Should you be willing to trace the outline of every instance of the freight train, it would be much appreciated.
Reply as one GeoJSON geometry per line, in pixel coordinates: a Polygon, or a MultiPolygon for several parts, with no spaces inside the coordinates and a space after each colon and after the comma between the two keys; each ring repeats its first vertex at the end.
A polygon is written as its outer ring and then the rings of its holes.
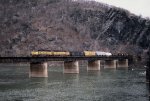
{"type": "Polygon", "coordinates": [[[71,52],[67,51],[47,51],[43,50],[45,51],[41,50],[43,51],[39,50],[41,51],[33,51],[31,52],[31,56],[35,56],[33,57],[40,56],[48,56],[46,57],[51,56],[88,56],[86,57],[91,56],[103,56],[101,55],[106,56],[111,56],[112,54],[108,52],[94,51],[85,51],[81,52],[77,51],[69,51],[71,52]]]}

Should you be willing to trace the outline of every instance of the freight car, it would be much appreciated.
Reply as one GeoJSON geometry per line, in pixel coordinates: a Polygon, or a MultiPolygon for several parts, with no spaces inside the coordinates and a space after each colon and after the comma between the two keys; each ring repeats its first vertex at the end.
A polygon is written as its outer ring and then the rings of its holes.
{"type": "Polygon", "coordinates": [[[88,57],[91,56],[96,56],[96,52],[94,51],[84,51],[84,55],[88,57]]]}
{"type": "Polygon", "coordinates": [[[99,56],[111,56],[112,54],[108,52],[96,51],[96,55],[99,56]]]}
{"type": "Polygon", "coordinates": [[[76,51],[71,51],[70,54],[70,56],[84,56],[84,52],[76,51]]]}

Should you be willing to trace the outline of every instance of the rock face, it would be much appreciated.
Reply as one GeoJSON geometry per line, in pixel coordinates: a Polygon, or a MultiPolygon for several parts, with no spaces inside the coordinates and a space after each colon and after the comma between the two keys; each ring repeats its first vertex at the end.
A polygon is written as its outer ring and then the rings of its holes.
{"type": "Polygon", "coordinates": [[[137,55],[144,56],[149,47],[150,39],[150,22],[149,18],[143,18],[139,16],[134,15],[127,11],[120,8],[113,7],[108,5],[95,2],[89,2],[65,0],[0,0],[0,52],[1,56],[25,56],[30,55],[30,51],[35,50],[45,49],[50,50],[68,50],[72,51],[95,50],[105,51],[113,53],[124,53],[133,54],[137,55]]]}

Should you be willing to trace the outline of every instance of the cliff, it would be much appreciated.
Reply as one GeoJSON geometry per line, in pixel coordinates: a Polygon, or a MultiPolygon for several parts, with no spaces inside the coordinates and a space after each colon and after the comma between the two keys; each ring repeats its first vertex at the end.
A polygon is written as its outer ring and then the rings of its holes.
{"type": "Polygon", "coordinates": [[[139,55],[144,60],[146,51],[149,49],[150,45],[149,46],[150,40],[150,22],[149,18],[142,18],[141,16],[137,16],[124,9],[118,8],[104,4],[95,2],[76,1],[66,0],[1,0],[0,3],[0,52],[1,56],[25,56],[30,55],[30,51],[35,50],[43,49],[50,50],[66,50],[71,51],[96,50],[105,51],[113,53],[122,53],[133,54],[138,57],[139,55]]]}

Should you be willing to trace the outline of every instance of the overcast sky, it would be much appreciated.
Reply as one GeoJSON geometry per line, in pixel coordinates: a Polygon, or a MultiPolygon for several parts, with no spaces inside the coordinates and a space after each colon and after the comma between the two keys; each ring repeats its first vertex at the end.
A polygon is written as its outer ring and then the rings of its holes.
{"type": "Polygon", "coordinates": [[[144,17],[149,17],[150,19],[150,0],[96,0],[94,1],[98,1],[109,4],[110,5],[112,5],[126,9],[133,13],[137,15],[142,15],[144,17]]]}

